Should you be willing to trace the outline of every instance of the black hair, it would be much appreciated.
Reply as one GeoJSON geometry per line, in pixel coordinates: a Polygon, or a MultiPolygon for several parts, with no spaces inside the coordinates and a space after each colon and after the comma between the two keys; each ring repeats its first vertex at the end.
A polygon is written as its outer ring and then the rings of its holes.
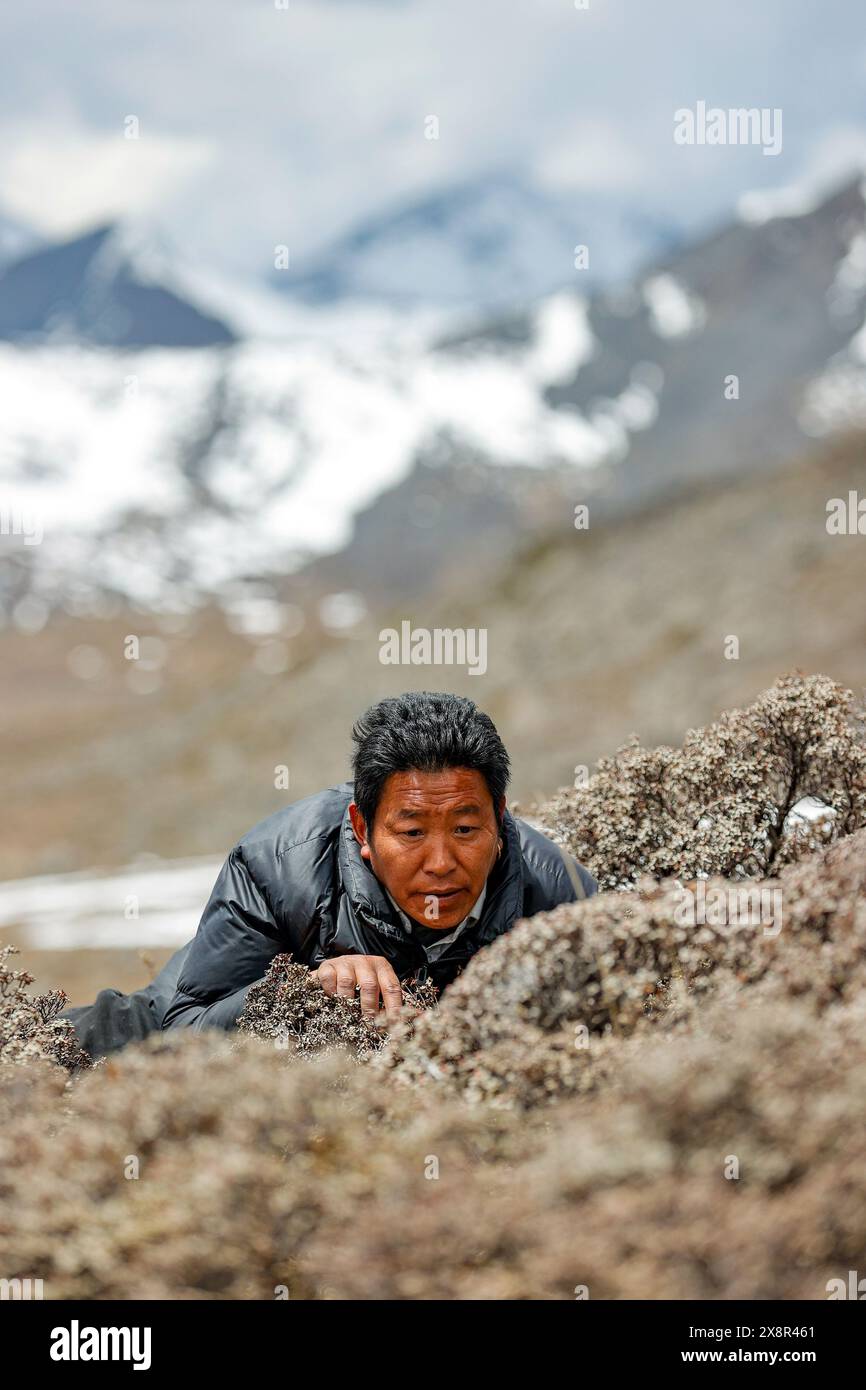
{"type": "Polygon", "coordinates": [[[371,830],[386,779],[397,771],[439,772],[447,768],[465,768],[482,773],[490,793],[497,821],[501,821],[499,806],[510,776],[510,758],[490,717],[478,709],[473,700],[451,694],[435,692],[412,692],[379,701],[357,720],[351,733],[355,746],[352,761],[354,776],[354,800],[371,830]]]}

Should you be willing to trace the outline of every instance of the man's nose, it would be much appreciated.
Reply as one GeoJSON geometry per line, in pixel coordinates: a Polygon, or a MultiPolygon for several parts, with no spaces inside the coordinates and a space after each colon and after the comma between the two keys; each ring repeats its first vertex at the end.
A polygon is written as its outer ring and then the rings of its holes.
{"type": "Polygon", "coordinates": [[[447,836],[436,837],[428,836],[425,846],[424,870],[432,876],[442,877],[450,873],[457,864],[457,860],[449,840],[447,836]]]}

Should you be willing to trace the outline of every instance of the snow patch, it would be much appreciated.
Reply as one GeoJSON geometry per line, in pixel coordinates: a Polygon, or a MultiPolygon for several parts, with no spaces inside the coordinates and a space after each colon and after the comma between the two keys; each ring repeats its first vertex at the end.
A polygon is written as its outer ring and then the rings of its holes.
{"type": "Polygon", "coordinates": [[[753,191],[741,195],[737,202],[736,211],[739,220],[749,226],[761,225],[779,218],[800,217],[816,210],[822,200],[815,189],[806,185],[792,185],[781,189],[753,191]]]}
{"type": "Polygon", "coordinates": [[[210,857],[176,861],[159,861],[151,865],[133,865],[111,874],[80,873],[46,876],[0,883],[0,928],[17,932],[20,945],[42,950],[67,950],[93,948],[129,948],[182,945],[193,936],[222,862],[210,857]]]}
{"type": "Polygon", "coordinates": [[[310,555],[338,549],[347,542],[355,514],[409,473],[420,451],[445,435],[502,465],[594,467],[609,455],[610,435],[574,411],[553,409],[544,398],[544,385],[575,372],[593,348],[583,302],[565,295],[552,297],[539,310],[535,340],[525,360],[486,348],[460,355],[386,338],[362,345],[306,340],[290,343],[259,341],[205,350],[152,350],[125,354],[55,345],[25,350],[0,345],[0,375],[5,391],[0,423],[0,482],[7,507],[40,520],[44,543],[29,548],[36,592],[53,600],[80,583],[112,588],[145,605],[175,607],[242,577],[291,570],[310,555]]]}
{"type": "Polygon", "coordinates": [[[683,338],[700,331],[706,320],[706,309],[700,298],[688,290],[669,274],[661,274],[645,281],[642,288],[644,301],[648,309],[653,330],[661,337],[666,339],[683,338]]]}
{"type": "Polygon", "coordinates": [[[570,383],[574,380],[580,367],[592,357],[596,342],[589,326],[587,302],[583,299],[570,293],[561,293],[544,299],[536,311],[534,321],[534,340],[524,359],[526,368],[531,378],[541,386],[570,383]]]}

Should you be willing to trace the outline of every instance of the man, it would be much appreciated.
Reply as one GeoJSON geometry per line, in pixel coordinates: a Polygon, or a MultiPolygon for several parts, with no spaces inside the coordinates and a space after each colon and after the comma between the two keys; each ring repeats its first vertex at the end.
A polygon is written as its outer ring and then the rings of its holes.
{"type": "Polygon", "coordinates": [[[284,808],[250,831],[231,851],[220,873],[193,941],[176,954],[149,988],[127,998],[105,990],[91,1010],[69,1010],[83,1046],[98,1056],[156,1028],[234,1028],[251,984],[261,979],[275,955],[286,951],[314,972],[326,993],[359,998],[364,1013],[396,1018],[401,1006],[401,982],[429,980],[443,990],[479,950],[512,928],[517,920],[598,891],[591,874],[538,831],[505,810],[510,758],[492,722],[471,700],[447,694],[418,692],[380,701],[354,727],[353,779],[284,808]]]}

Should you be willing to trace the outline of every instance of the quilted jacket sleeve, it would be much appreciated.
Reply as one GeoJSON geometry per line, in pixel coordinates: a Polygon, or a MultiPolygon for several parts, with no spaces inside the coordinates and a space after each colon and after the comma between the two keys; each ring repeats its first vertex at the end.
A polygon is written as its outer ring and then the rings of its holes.
{"type": "Polygon", "coordinates": [[[269,905],[246,863],[242,847],[236,846],[222,867],[177,982],[177,989],[163,1019],[163,1029],[187,1027],[197,1031],[207,1027],[233,1029],[243,1008],[249,986],[263,978],[273,957],[287,946],[269,905]]]}

